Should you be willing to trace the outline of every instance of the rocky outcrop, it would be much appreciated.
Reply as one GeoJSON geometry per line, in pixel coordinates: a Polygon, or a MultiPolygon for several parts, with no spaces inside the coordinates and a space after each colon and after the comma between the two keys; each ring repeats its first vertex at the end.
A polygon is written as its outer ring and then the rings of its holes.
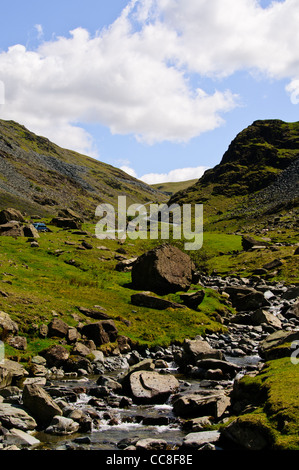
{"type": "Polygon", "coordinates": [[[133,265],[132,272],[132,284],[134,289],[149,291],[162,295],[179,291],[187,291],[192,283],[194,268],[193,264],[189,256],[174,246],[166,244],[149,251],[140,256],[133,265]]]}

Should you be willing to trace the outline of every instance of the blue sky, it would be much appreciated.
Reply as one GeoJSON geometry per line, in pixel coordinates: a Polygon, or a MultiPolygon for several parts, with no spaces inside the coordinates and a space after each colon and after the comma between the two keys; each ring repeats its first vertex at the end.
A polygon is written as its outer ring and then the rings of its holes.
{"type": "Polygon", "coordinates": [[[43,0],[12,0],[2,5],[0,21],[0,81],[5,87],[4,99],[0,100],[0,118],[18,121],[34,132],[47,137],[61,146],[82,152],[125,170],[149,183],[198,178],[205,169],[218,164],[232,139],[243,129],[258,119],[281,119],[289,122],[298,121],[299,71],[299,4],[298,0],[172,0],[115,0],[108,2],[93,0],[43,0]]]}

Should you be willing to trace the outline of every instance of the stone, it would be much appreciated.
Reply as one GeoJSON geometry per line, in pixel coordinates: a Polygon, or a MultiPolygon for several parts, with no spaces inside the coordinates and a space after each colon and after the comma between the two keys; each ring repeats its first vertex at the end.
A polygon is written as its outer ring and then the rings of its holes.
{"type": "Polygon", "coordinates": [[[65,363],[63,367],[64,367],[65,372],[74,372],[78,373],[82,376],[82,371],[86,371],[83,373],[90,373],[92,372],[92,368],[91,361],[86,357],[79,355],[71,355],[65,363]]]}
{"type": "Polygon", "coordinates": [[[50,424],[51,425],[46,428],[45,432],[49,434],[60,435],[69,435],[75,433],[79,430],[80,426],[77,422],[72,419],[64,417],[63,417],[59,415],[58,416],[54,416],[50,424]]]}
{"type": "Polygon", "coordinates": [[[0,311],[0,340],[5,341],[8,336],[17,334],[18,332],[18,325],[16,322],[11,319],[10,315],[2,311],[0,311]]]}
{"type": "Polygon", "coordinates": [[[45,386],[47,382],[47,381],[46,377],[30,377],[25,379],[22,385],[24,386],[27,385],[36,384],[41,386],[45,386]]]}
{"type": "Polygon", "coordinates": [[[46,338],[48,334],[48,325],[44,324],[42,324],[39,329],[39,334],[42,338],[46,338]]]}
{"type": "Polygon", "coordinates": [[[208,359],[212,358],[222,360],[223,356],[222,352],[220,350],[212,348],[208,342],[203,340],[199,339],[192,340],[186,339],[183,344],[184,353],[183,357],[183,361],[187,362],[186,361],[186,356],[191,364],[201,359],[208,359]]]}
{"type": "Polygon", "coordinates": [[[19,447],[29,447],[31,448],[39,445],[40,441],[30,434],[29,433],[19,429],[13,427],[5,437],[4,442],[5,444],[10,446],[12,445],[16,445],[19,447]]]}
{"type": "Polygon", "coordinates": [[[80,221],[78,222],[83,222],[83,218],[76,212],[69,208],[65,208],[67,209],[61,209],[58,213],[58,217],[62,218],[73,219],[80,221]]]}
{"type": "Polygon", "coordinates": [[[283,265],[282,261],[278,259],[276,259],[272,261],[268,263],[267,263],[262,267],[268,271],[269,270],[270,270],[274,269],[283,265]]]}
{"type": "Polygon", "coordinates": [[[176,415],[183,418],[196,418],[202,416],[210,416],[216,419],[221,418],[228,407],[230,406],[231,402],[230,397],[223,392],[216,393],[206,396],[202,396],[199,394],[187,394],[180,397],[174,400],[173,404],[173,408],[176,415]]]}
{"type": "Polygon", "coordinates": [[[48,426],[52,419],[55,415],[62,416],[62,411],[60,408],[46,391],[40,386],[36,384],[25,385],[23,392],[23,403],[26,409],[28,409],[39,425],[40,424],[48,426]]]}
{"type": "Polygon", "coordinates": [[[212,426],[212,423],[210,417],[204,416],[202,417],[196,418],[188,420],[183,424],[184,430],[188,431],[188,430],[192,432],[192,433],[199,432],[203,430],[208,427],[212,426]]]}
{"type": "Polygon", "coordinates": [[[19,237],[23,237],[24,235],[23,226],[21,222],[13,221],[7,223],[6,224],[0,225],[0,235],[3,236],[19,237]]]}
{"type": "Polygon", "coordinates": [[[75,327],[70,327],[68,330],[67,335],[67,339],[68,343],[73,343],[77,341],[79,339],[80,335],[78,331],[75,327]]]}
{"type": "Polygon", "coordinates": [[[296,286],[288,288],[286,292],[282,295],[282,298],[287,300],[291,300],[296,298],[299,297],[299,286],[296,286]]]}
{"type": "Polygon", "coordinates": [[[27,377],[29,374],[24,367],[19,363],[18,362],[5,359],[4,362],[0,363],[0,389],[1,389],[17,382],[25,377],[27,377]]]}
{"type": "Polygon", "coordinates": [[[18,350],[26,351],[27,347],[27,341],[26,337],[16,336],[13,337],[8,339],[8,344],[18,350]]]}
{"type": "Polygon", "coordinates": [[[214,444],[218,442],[222,434],[218,431],[201,431],[203,432],[188,433],[183,440],[183,447],[194,448],[192,449],[197,449],[203,445],[209,443],[210,443],[214,444]]]}
{"type": "Polygon", "coordinates": [[[4,427],[8,429],[15,428],[25,431],[29,430],[33,430],[37,427],[37,423],[34,418],[30,415],[23,409],[19,407],[14,406],[7,403],[0,403],[0,421],[4,427]]]}
{"type": "Polygon", "coordinates": [[[251,317],[252,325],[259,325],[264,324],[264,323],[273,327],[279,330],[282,326],[281,321],[274,315],[262,309],[258,309],[249,317],[251,317]]]}
{"type": "Polygon", "coordinates": [[[259,355],[264,359],[268,360],[272,359],[276,359],[282,357],[290,357],[292,353],[292,349],[289,345],[295,341],[299,341],[299,331],[287,331],[279,330],[269,335],[259,344],[258,351],[259,355]],[[283,345],[287,345],[284,348],[283,345]]]}
{"type": "Polygon", "coordinates": [[[182,309],[186,308],[185,306],[165,299],[160,298],[154,295],[150,292],[144,292],[140,293],[134,294],[131,297],[131,303],[136,306],[140,306],[160,310],[164,310],[170,308],[176,309],[178,308],[182,309]]]}
{"type": "Polygon", "coordinates": [[[48,326],[48,337],[56,337],[63,338],[67,336],[68,334],[69,327],[65,322],[58,318],[54,318],[50,323],[48,326]]]}
{"type": "Polygon", "coordinates": [[[299,301],[298,301],[285,312],[284,311],[284,316],[287,318],[295,318],[299,319],[299,301]]]}
{"type": "Polygon", "coordinates": [[[133,258],[124,260],[118,262],[115,268],[116,271],[121,272],[127,272],[132,271],[133,266],[137,260],[137,257],[133,258]]]}
{"type": "Polygon", "coordinates": [[[60,228],[67,229],[71,229],[80,230],[81,228],[81,223],[77,220],[73,218],[65,217],[56,217],[52,219],[50,224],[56,226],[60,228]]]}
{"type": "Polygon", "coordinates": [[[110,342],[112,343],[116,341],[118,334],[118,332],[114,322],[111,320],[105,320],[99,322],[88,324],[83,326],[81,333],[89,339],[94,341],[94,342],[97,347],[110,342]]]}
{"type": "Polygon", "coordinates": [[[251,250],[252,249],[257,246],[262,247],[270,246],[269,245],[269,243],[264,241],[257,240],[252,237],[245,235],[243,235],[242,238],[242,246],[245,251],[251,250]]]}
{"type": "Polygon", "coordinates": [[[270,306],[270,302],[265,298],[264,293],[256,291],[249,294],[236,298],[232,303],[233,307],[234,307],[239,311],[251,311],[256,310],[263,307],[268,307],[270,306]]]}
{"type": "Polygon", "coordinates": [[[5,209],[0,212],[0,225],[6,224],[7,223],[11,221],[14,221],[25,222],[25,220],[23,216],[20,211],[17,210],[12,208],[7,208],[9,209],[5,209]]]}
{"type": "Polygon", "coordinates": [[[177,248],[169,244],[165,244],[147,252],[139,257],[134,264],[132,270],[132,284],[134,289],[150,291],[160,295],[164,295],[180,291],[187,291],[191,285],[194,271],[194,266],[189,256],[177,248]]]}
{"type": "Polygon", "coordinates": [[[202,369],[207,370],[221,370],[224,375],[227,378],[233,379],[240,370],[241,372],[241,367],[228,361],[210,358],[209,359],[205,359],[199,360],[196,362],[196,366],[202,369]]]}
{"type": "Polygon", "coordinates": [[[257,421],[248,421],[237,418],[222,431],[222,436],[226,439],[232,442],[238,446],[246,450],[258,451],[265,450],[269,447],[269,431],[265,428],[257,421]]]}
{"type": "Polygon", "coordinates": [[[72,350],[72,354],[84,356],[85,357],[91,354],[91,350],[86,346],[82,343],[77,342],[74,346],[72,350]]]}
{"type": "Polygon", "coordinates": [[[31,224],[28,224],[23,227],[23,232],[25,237],[37,239],[41,237],[40,236],[36,228],[31,224]]]}
{"type": "Polygon", "coordinates": [[[61,345],[55,345],[39,353],[46,359],[48,367],[60,367],[64,365],[68,359],[69,357],[69,352],[61,345]]]}
{"type": "Polygon", "coordinates": [[[165,403],[169,396],[179,388],[179,382],[173,375],[162,375],[154,371],[138,371],[132,373],[129,378],[131,393],[134,400],[139,403],[165,403]]]}
{"type": "Polygon", "coordinates": [[[165,440],[161,439],[145,438],[147,439],[142,439],[136,442],[136,449],[139,450],[155,451],[158,450],[166,450],[167,448],[167,443],[165,440]]]}
{"type": "Polygon", "coordinates": [[[95,309],[90,309],[82,307],[78,307],[78,310],[83,314],[88,317],[92,318],[96,320],[106,320],[111,319],[104,308],[103,307],[99,307],[95,309]]]}
{"type": "Polygon", "coordinates": [[[181,294],[180,297],[181,299],[187,307],[196,310],[199,305],[203,302],[205,295],[205,294],[204,290],[200,290],[194,293],[189,293],[181,294]]]}

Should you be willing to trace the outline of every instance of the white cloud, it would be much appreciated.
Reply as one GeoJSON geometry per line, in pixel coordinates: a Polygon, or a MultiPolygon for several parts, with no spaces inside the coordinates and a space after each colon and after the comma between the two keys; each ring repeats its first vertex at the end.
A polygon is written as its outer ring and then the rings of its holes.
{"type": "Polygon", "coordinates": [[[138,178],[136,171],[132,168],[126,165],[124,165],[120,167],[120,169],[129,175],[135,178],[138,178]]]}
{"type": "MultiPolygon", "coordinates": [[[[1,118],[16,120],[38,133],[43,134],[63,146],[94,155],[94,148],[91,136],[83,129],[81,123],[99,123],[108,127],[112,134],[133,135],[139,140],[151,144],[164,141],[185,142],[223,124],[223,115],[238,106],[238,97],[230,90],[216,90],[209,94],[203,90],[192,86],[191,74],[196,74],[200,77],[226,77],[240,70],[262,73],[272,78],[290,78],[288,93],[296,93],[294,88],[299,78],[299,28],[299,0],[286,0],[282,2],[274,2],[266,9],[262,8],[257,0],[158,0],[132,0],[113,24],[92,38],[84,28],[77,28],[67,37],[60,37],[41,44],[33,52],[20,45],[15,45],[0,54],[0,79],[5,85],[5,105],[1,105],[1,118]]],[[[35,25],[40,38],[44,31],[41,25],[35,25]]]]}
{"type": "Polygon", "coordinates": [[[209,167],[200,166],[194,168],[190,167],[172,170],[168,173],[160,174],[156,173],[152,173],[144,175],[139,179],[148,184],[154,184],[170,182],[175,182],[186,181],[194,179],[199,179],[209,167]]]}
{"type": "Polygon", "coordinates": [[[40,39],[43,37],[43,28],[41,24],[37,24],[36,23],[35,28],[37,32],[37,36],[39,40],[40,39]]]}

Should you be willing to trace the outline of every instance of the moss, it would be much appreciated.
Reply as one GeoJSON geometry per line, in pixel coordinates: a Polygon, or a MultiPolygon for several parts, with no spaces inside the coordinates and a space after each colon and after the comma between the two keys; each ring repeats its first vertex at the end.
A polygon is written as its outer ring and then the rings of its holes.
{"type": "Polygon", "coordinates": [[[243,396],[251,397],[251,402],[259,407],[252,413],[246,414],[240,418],[243,422],[252,423],[260,422],[267,429],[270,437],[271,447],[274,449],[295,449],[299,451],[299,366],[292,363],[289,357],[286,357],[268,362],[261,373],[254,377],[246,376],[240,382],[241,391],[243,396]]]}

